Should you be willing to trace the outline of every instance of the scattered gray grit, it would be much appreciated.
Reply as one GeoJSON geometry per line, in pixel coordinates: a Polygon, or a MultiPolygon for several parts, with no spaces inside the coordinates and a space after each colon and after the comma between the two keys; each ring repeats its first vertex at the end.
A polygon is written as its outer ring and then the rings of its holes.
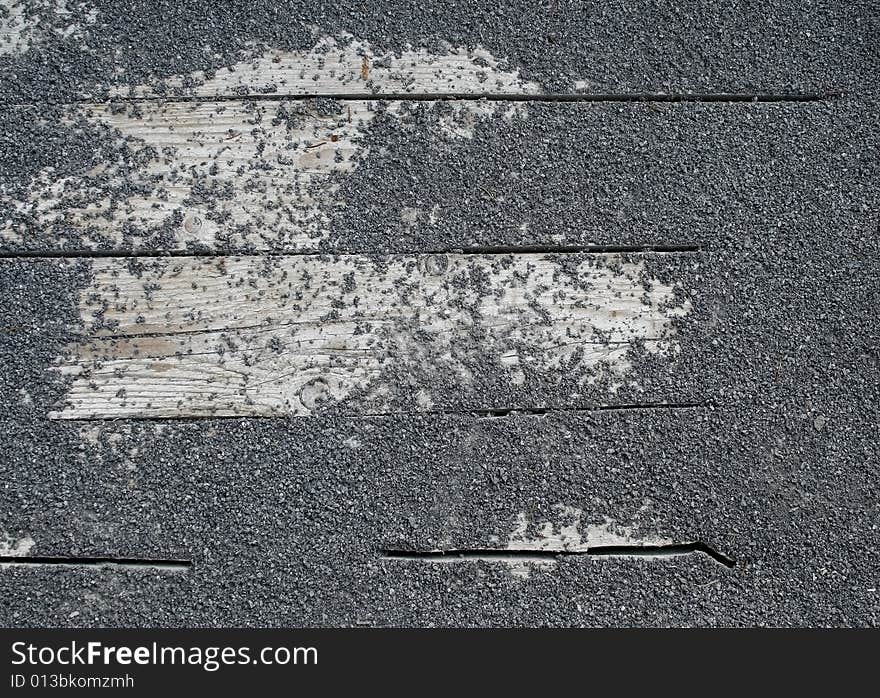
{"type": "MultiPolygon", "coordinates": [[[[97,424],[91,441],[80,434],[87,425],[44,418],[68,388],[49,368],[78,332],[77,292],[91,278],[89,261],[0,260],[0,482],[0,528],[12,538],[33,537],[35,554],[193,559],[194,568],[183,574],[127,570],[0,568],[0,626],[360,625],[877,625],[880,619],[878,431],[880,376],[878,197],[877,14],[869,3],[764,3],[751,12],[714,2],[655,2],[637,11],[617,5],[510,3],[489,13],[481,3],[426,3],[415,11],[341,3],[317,12],[305,3],[275,13],[275,3],[156,4],[96,3],[97,21],[69,37],[52,30],[72,20],[43,10],[39,40],[24,54],[1,57],[0,180],[4,193],[24,193],[40,168],[76,173],[108,159],[137,171],[137,151],[92,125],[67,123],[62,103],[109,80],[120,65],[132,83],[232,63],[249,41],[294,49],[312,46],[311,23],[332,34],[345,30],[391,51],[411,43],[482,44],[552,92],[569,90],[575,79],[588,79],[590,91],[766,92],[844,90],[849,96],[825,104],[615,105],[530,104],[523,123],[480,120],[472,140],[444,144],[398,122],[366,135],[388,155],[361,163],[358,180],[340,179],[339,195],[348,205],[332,222],[345,252],[414,252],[472,245],[544,244],[560,230],[580,244],[700,244],[705,250],[685,259],[659,255],[648,263],[647,276],[679,282],[695,308],[676,324],[680,353],[662,361],[634,350],[635,373],[645,392],[626,399],[699,403],[701,407],[478,417],[471,414],[137,422],[122,420],[97,424]],[[535,521],[552,519],[557,503],[582,509],[594,525],[608,518],[680,540],[701,539],[738,561],[730,571],[699,555],[661,560],[567,559],[520,580],[501,564],[431,565],[378,559],[380,548],[483,547],[506,539],[522,511],[535,521]],[[403,208],[429,210],[437,204],[445,213],[438,224],[402,222],[403,208]]],[[[569,375],[533,384],[536,401],[564,393],[569,375]]],[[[438,119],[438,107],[411,105],[411,121],[438,119]]],[[[159,229],[149,243],[158,250],[171,243],[159,229]]],[[[78,249],[74,232],[64,246],[78,249]]]]}

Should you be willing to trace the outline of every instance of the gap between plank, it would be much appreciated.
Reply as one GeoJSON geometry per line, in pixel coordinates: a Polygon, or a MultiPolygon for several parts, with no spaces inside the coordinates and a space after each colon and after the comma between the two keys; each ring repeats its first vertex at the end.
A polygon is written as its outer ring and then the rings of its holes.
{"type": "Polygon", "coordinates": [[[733,568],[736,563],[734,559],[700,541],[691,543],[660,545],[626,545],[596,546],[581,550],[547,550],[480,548],[418,551],[394,549],[381,550],[382,559],[393,560],[454,562],[472,560],[512,562],[521,561],[543,562],[561,557],[675,557],[696,554],[705,554],[716,562],[728,568],[733,568]]]}
{"type": "Polygon", "coordinates": [[[681,253],[695,253],[705,251],[702,245],[638,245],[632,246],[610,245],[565,245],[557,246],[523,245],[519,246],[477,246],[434,250],[379,252],[333,252],[315,249],[278,252],[272,251],[250,252],[246,253],[230,251],[198,250],[91,250],[71,251],[63,250],[0,252],[0,259],[78,259],[172,257],[228,257],[247,258],[313,256],[332,255],[341,257],[354,256],[432,255],[437,254],[484,255],[497,254],[570,254],[681,253]]]}
{"type": "MultiPolygon", "coordinates": [[[[589,407],[492,408],[449,410],[432,410],[405,412],[353,413],[349,414],[336,412],[317,413],[295,416],[273,415],[219,415],[197,416],[146,416],[128,417],[127,420],[139,422],[201,422],[207,420],[259,420],[308,419],[318,417],[341,417],[351,419],[364,419],[445,416],[475,416],[479,418],[488,419],[521,416],[540,416],[560,414],[573,414],[615,411],[631,411],[663,409],[668,410],[703,409],[714,407],[709,403],[646,403],[642,404],[604,405],[589,407]]],[[[78,417],[63,420],[72,423],[116,422],[121,419],[120,417],[78,417]]]]}
{"type": "MultiPolygon", "coordinates": [[[[839,91],[807,93],[594,93],[590,94],[562,93],[538,94],[484,93],[322,93],[285,95],[277,93],[255,94],[177,95],[160,95],[138,96],[115,95],[111,98],[100,99],[92,96],[73,102],[56,102],[60,105],[87,103],[101,104],[122,101],[141,102],[188,103],[205,103],[231,101],[302,101],[322,99],[345,101],[462,101],[607,103],[612,102],[637,103],[678,103],[691,102],[720,103],[819,102],[842,98],[846,93],[839,91]]],[[[19,103],[9,106],[29,108],[37,106],[29,103],[19,103]]]]}
{"type": "Polygon", "coordinates": [[[30,556],[26,557],[18,556],[0,556],[0,566],[37,567],[59,568],[82,567],[116,568],[125,569],[153,569],[165,571],[185,571],[191,568],[193,563],[189,560],[98,557],[68,557],[30,556]]]}
{"type": "Polygon", "coordinates": [[[693,409],[706,408],[708,404],[698,403],[645,403],[641,404],[629,404],[600,406],[591,408],[494,408],[468,411],[467,413],[484,418],[502,418],[512,416],[539,416],[552,415],[556,413],[569,412],[573,413],[599,411],[633,411],[647,409],[693,409]]]}

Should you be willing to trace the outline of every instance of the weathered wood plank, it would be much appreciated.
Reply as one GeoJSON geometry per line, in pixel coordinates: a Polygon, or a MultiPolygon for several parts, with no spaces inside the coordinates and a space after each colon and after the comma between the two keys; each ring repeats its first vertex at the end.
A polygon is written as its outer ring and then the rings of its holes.
{"type": "MultiPolygon", "coordinates": [[[[3,195],[2,201],[13,209],[0,228],[0,239],[7,245],[18,246],[36,234],[47,249],[58,246],[87,248],[118,247],[185,249],[192,247],[218,249],[226,247],[293,251],[316,250],[331,234],[330,215],[343,203],[333,199],[339,183],[330,176],[351,174],[370,151],[362,142],[376,116],[395,118],[404,114],[404,104],[395,101],[380,108],[367,100],[343,103],[251,102],[236,101],[204,104],[143,102],[128,106],[90,105],[72,108],[71,119],[82,117],[104,130],[113,150],[124,149],[128,157],[107,153],[80,175],[58,177],[53,170],[44,171],[32,184],[26,201],[3,195]]],[[[476,118],[503,114],[507,119],[522,111],[521,106],[465,101],[449,108],[437,127],[441,137],[470,138],[476,118]]]]}
{"type": "MultiPolygon", "coordinates": [[[[0,248],[9,253],[107,250],[161,252],[193,249],[216,252],[411,252],[488,245],[707,245],[731,235],[757,237],[771,219],[826,205],[822,197],[837,191],[841,165],[826,155],[841,148],[832,110],[816,105],[745,104],[731,105],[545,104],[493,102],[246,101],[72,106],[67,124],[52,135],[78,158],[41,168],[24,180],[0,177],[0,248]],[[803,139],[804,130],[822,134],[818,139],[803,139]]],[[[22,113],[18,118],[40,120],[39,113],[22,113]]]]}
{"type": "Polygon", "coordinates": [[[204,97],[258,95],[295,96],[332,95],[395,95],[418,94],[448,95],[463,94],[487,95],[511,94],[516,95],[539,94],[543,91],[537,83],[521,78],[519,72],[481,46],[471,48],[447,44],[432,51],[409,45],[397,52],[374,50],[369,42],[357,39],[348,33],[333,37],[320,37],[311,49],[299,51],[268,49],[261,52],[253,51],[251,58],[209,74],[199,71],[162,80],[161,84],[115,87],[114,93],[140,97],[173,94],[204,97]]]}
{"type": "Polygon", "coordinates": [[[643,264],[652,255],[446,255],[245,258],[103,259],[93,262],[94,282],[79,295],[82,318],[91,334],[68,350],[57,368],[74,379],[65,405],[51,415],[56,418],[305,415],[328,408],[358,414],[406,410],[429,411],[452,401],[475,408],[502,407],[482,391],[490,378],[521,390],[519,404],[528,408],[530,382],[568,380],[571,384],[557,399],[577,401],[585,385],[603,385],[609,401],[618,387],[629,382],[633,349],[661,355],[675,351],[672,320],[687,313],[692,303],[672,286],[651,278],[643,264]]]}
{"type": "Polygon", "coordinates": [[[98,11],[84,3],[72,3],[68,4],[67,0],[0,0],[0,56],[15,56],[43,43],[48,39],[84,39],[84,32],[96,21],[98,11]]]}
{"type": "MultiPolygon", "coordinates": [[[[308,105],[234,103],[201,105],[181,104],[166,105],[144,104],[122,109],[106,106],[89,106],[86,111],[89,120],[110,128],[124,143],[131,144],[132,158],[144,166],[130,168],[130,162],[100,161],[82,176],[55,178],[50,171],[34,184],[29,201],[16,203],[17,213],[27,217],[26,229],[35,223],[48,237],[46,243],[71,237],[65,230],[84,236],[86,247],[123,244],[127,236],[136,244],[153,230],[170,227],[171,247],[181,250],[189,245],[210,246],[227,235],[245,244],[268,247],[267,239],[293,250],[311,247],[327,232],[327,207],[332,205],[333,185],[326,179],[329,172],[353,170],[352,156],[357,152],[357,139],[374,113],[367,102],[353,102],[340,112],[317,113],[308,105]]],[[[27,234],[8,219],[3,235],[14,242],[27,234]]]]}
{"type": "Polygon", "coordinates": [[[8,0],[0,5],[0,56],[17,53],[24,50],[27,45],[27,35],[29,28],[29,23],[25,15],[22,2],[8,0]]]}

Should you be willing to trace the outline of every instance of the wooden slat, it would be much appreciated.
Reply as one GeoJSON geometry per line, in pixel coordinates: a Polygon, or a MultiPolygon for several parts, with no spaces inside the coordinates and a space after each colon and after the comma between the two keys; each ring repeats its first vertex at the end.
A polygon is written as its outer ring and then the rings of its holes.
{"type": "Polygon", "coordinates": [[[27,19],[24,14],[23,3],[7,0],[0,8],[0,56],[13,55],[26,49],[28,44],[27,35],[29,27],[27,19]]]}
{"type": "Polygon", "coordinates": [[[0,56],[15,56],[43,43],[48,38],[82,39],[87,28],[95,22],[98,12],[84,3],[68,6],[66,0],[0,0],[0,56]]]}
{"type": "MultiPolygon", "coordinates": [[[[756,526],[753,503],[767,488],[718,445],[708,410],[648,410],[483,419],[472,415],[427,415],[398,418],[286,420],[202,420],[167,423],[118,420],[91,423],[49,422],[40,434],[54,478],[27,464],[29,429],[11,434],[6,448],[19,474],[0,493],[0,503],[10,535],[33,540],[31,555],[100,554],[185,557],[194,563],[185,573],[113,568],[0,568],[0,617],[21,624],[204,624],[291,623],[353,624],[360,619],[388,625],[420,606],[434,623],[466,620],[501,594],[514,619],[529,608],[528,597],[540,598],[571,624],[574,597],[583,605],[578,622],[596,613],[596,603],[620,606],[631,597],[635,570],[639,595],[660,599],[646,608],[691,610],[687,603],[711,580],[731,574],[703,556],[662,559],[574,558],[547,565],[498,562],[434,565],[382,559],[382,548],[516,547],[575,548],[579,545],[705,539],[740,560],[756,526]],[[81,433],[82,447],[52,456],[60,431],[81,433]],[[301,591],[313,587],[335,603],[323,606],[301,591]]],[[[742,582],[730,592],[734,604],[746,585],[761,582],[744,563],[731,572],[742,582]]],[[[749,552],[771,563],[777,551],[752,548],[749,552]]]]}
{"type": "Polygon", "coordinates": [[[334,37],[324,37],[317,40],[313,48],[301,51],[286,51],[266,48],[263,52],[254,51],[252,58],[221,69],[209,76],[202,71],[163,80],[160,93],[154,84],[115,88],[116,93],[143,97],[170,92],[203,97],[257,95],[300,96],[325,95],[488,94],[540,94],[542,90],[539,84],[520,78],[519,71],[481,46],[470,48],[446,44],[439,53],[408,46],[398,52],[374,50],[369,42],[356,39],[347,33],[334,37]]]}
{"type": "Polygon", "coordinates": [[[68,229],[85,238],[80,244],[87,248],[122,244],[127,236],[135,247],[155,229],[171,224],[172,248],[182,249],[191,244],[213,246],[225,231],[241,245],[272,246],[295,250],[312,247],[327,233],[327,207],[332,206],[333,187],[326,179],[331,172],[353,170],[352,156],[358,151],[356,142],[374,113],[367,102],[352,102],[340,113],[318,114],[308,105],[273,103],[257,105],[235,102],[226,104],[140,104],[121,111],[107,105],[87,107],[89,120],[112,127],[148,164],[132,172],[111,162],[101,162],[82,176],[57,178],[50,172],[33,185],[29,202],[16,202],[18,212],[29,220],[21,227],[8,220],[2,236],[13,244],[34,232],[45,235],[48,248],[69,238],[68,229]]]}
{"type": "Polygon", "coordinates": [[[645,272],[644,263],[651,255],[447,255],[241,258],[101,259],[93,262],[94,282],[80,293],[81,313],[91,334],[61,358],[59,369],[74,379],[65,405],[51,415],[58,418],[159,417],[226,415],[304,415],[332,407],[356,414],[431,410],[453,399],[477,409],[499,407],[490,395],[475,393],[491,377],[522,388],[521,406],[529,407],[527,383],[533,379],[574,382],[558,399],[578,401],[579,385],[606,384],[608,401],[620,385],[629,381],[631,347],[662,355],[675,350],[672,320],[689,312],[691,302],[645,272]]]}
{"type": "MultiPolygon", "coordinates": [[[[126,106],[73,106],[67,131],[59,129],[58,142],[96,142],[90,158],[64,172],[47,166],[25,187],[0,180],[0,197],[8,212],[0,222],[0,250],[9,253],[124,251],[155,253],[193,249],[219,253],[267,250],[282,253],[329,251],[410,252],[493,244],[618,245],[637,246],[711,244],[729,234],[756,236],[770,217],[791,214],[790,188],[806,199],[822,196],[815,182],[836,181],[838,174],[821,154],[839,146],[827,109],[805,105],[704,105],[568,104],[538,105],[504,102],[392,102],[383,107],[368,101],[321,103],[268,100],[257,102],[170,103],[140,102],[126,106]],[[826,133],[821,142],[801,138],[804,129],[826,133]],[[776,153],[771,175],[764,153],[776,153]],[[82,133],[84,118],[96,131],[82,133]],[[459,167],[460,162],[480,162],[480,167],[459,167]]],[[[39,119],[39,113],[25,112],[20,117],[39,119]]]]}
{"type": "MultiPolygon", "coordinates": [[[[310,103],[271,101],[256,103],[235,101],[205,104],[141,102],[124,108],[111,105],[72,106],[71,119],[84,115],[90,122],[112,130],[131,152],[131,161],[104,160],[79,175],[61,177],[47,169],[32,184],[26,201],[14,199],[0,189],[0,195],[17,214],[0,223],[0,244],[13,248],[24,245],[50,248],[157,248],[156,234],[163,238],[163,248],[182,250],[194,245],[214,249],[269,249],[283,251],[315,250],[331,236],[330,215],[342,203],[333,199],[338,185],[330,176],[351,174],[369,153],[362,141],[377,114],[403,115],[404,103],[394,102],[381,109],[369,101],[351,101],[320,106],[310,103]]],[[[455,139],[471,137],[475,118],[497,115],[512,118],[523,106],[482,102],[463,102],[449,108],[449,114],[438,123],[438,136],[455,139]]]]}

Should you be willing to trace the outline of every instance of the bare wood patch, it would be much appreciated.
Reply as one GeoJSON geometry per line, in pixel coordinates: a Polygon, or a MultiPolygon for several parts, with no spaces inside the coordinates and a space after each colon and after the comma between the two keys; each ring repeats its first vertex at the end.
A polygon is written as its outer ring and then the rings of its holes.
{"type": "MultiPolygon", "coordinates": [[[[608,546],[663,546],[673,543],[670,539],[657,536],[637,536],[631,526],[623,526],[609,519],[600,525],[584,522],[583,510],[558,504],[556,520],[533,523],[525,513],[520,513],[507,542],[506,550],[536,553],[587,553],[594,548],[608,546]]],[[[512,560],[508,562],[512,575],[527,579],[532,565],[554,565],[555,559],[543,558],[512,560]]]]}
{"type": "MultiPolygon", "coordinates": [[[[676,351],[671,320],[688,312],[690,303],[677,301],[672,287],[646,277],[641,259],[608,254],[573,259],[564,255],[447,255],[240,258],[106,259],[94,261],[94,284],[83,291],[79,303],[91,335],[61,358],[57,369],[74,378],[66,403],[51,415],[56,418],[306,415],[332,407],[357,415],[400,410],[402,397],[407,410],[428,411],[450,394],[467,395],[486,373],[501,376],[514,387],[534,373],[550,378],[575,374],[580,385],[602,382],[611,392],[631,380],[629,351],[635,344],[657,355],[676,351]]],[[[491,395],[470,397],[474,408],[491,407],[491,395]]]]}
{"type": "MultiPolygon", "coordinates": [[[[31,184],[25,201],[0,190],[0,196],[17,214],[0,223],[0,240],[15,246],[38,237],[47,250],[70,245],[87,249],[111,247],[184,250],[194,246],[213,250],[250,249],[297,252],[318,249],[320,242],[331,238],[330,217],[335,208],[344,204],[334,198],[337,188],[331,175],[350,175],[370,153],[363,140],[379,111],[396,118],[405,113],[408,106],[398,101],[381,107],[367,100],[336,103],[267,101],[258,102],[234,101],[218,103],[159,103],[150,101],[126,105],[80,105],[72,107],[71,122],[81,118],[106,130],[116,142],[111,150],[128,153],[121,162],[117,153],[84,172],[60,178],[52,168],[41,171],[31,184]]],[[[477,120],[499,114],[506,118],[525,115],[524,106],[486,102],[447,104],[435,127],[444,138],[471,138],[477,120]]]]}
{"type": "Polygon", "coordinates": [[[311,50],[289,51],[254,46],[240,62],[209,75],[201,71],[162,80],[160,85],[144,85],[116,88],[117,94],[140,96],[174,93],[203,97],[260,95],[293,96],[331,95],[482,94],[540,94],[542,90],[539,84],[521,79],[519,72],[481,46],[469,48],[446,43],[433,51],[408,45],[396,52],[375,50],[369,42],[344,34],[319,37],[311,50]]]}
{"type": "Polygon", "coordinates": [[[61,38],[79,38],[96,19],[97,12],[78,0],[3,0],[0,4],[0,56],[23,53],[49,36],[61,38]]]}
{"type": "MultiPolygon", "coordinates": [[[[47,170],[33,184],[29,200],[15,204],[19,213],[28,216],[48,238],[48,246],[71,231],[84,238],[85,247],[96,247],[105,242],[118,245],[126,242],[137,247],[162,228],[172,248],[183,249],[190,245],[213,246],[223,239],[262,247],[287,247],[293,250],[311,246],[324,235],[333,191],[327,180],[328,173],[353,169],[352,157],[357,151],[356,140],[374,114],[366,103],[351,103],[344,112],[317,113],[308,105],[263,104],[253,105],[236,102],[219,105],[151,104],[122,108],[96,104],[86,109],[88,119],[111,128],[132,153],[132,158],[140,167],[104,161],[80,176],[57,178],[47,170]]],[[[20,240],[32,231],[17,228],[9,222],[5,237],[20,240]]]]}
{"type": "Polygon", "coordinates": [[[36,542],[29,536],[25,536],[21,538],[15,538],[4,531],[0,537],[0,558],[24,557],[28,555],[36,542]]]}
{"type": "MultiPolygon", "coordinates": [[[[69,124],[91,123],[118,139],[107,156],[88,171],[62,177],[50,167],[36,175],[24,200],[0,189],[0,197],[15,213],[0,225],[0,241],[10,245],[39,242],[49,249],[71,247],[182,250],[195,246],[216,250],[240,249],[315,250],[330,236],[329,217],[336,205],[331,173],[351,173],[368,153],[362,141],[378,111],[396,117],[406,112],[406,105],[396,100],[381,106],[368,100],[339,103],[264,100],[266,96],[361,94],[366,98],[378,92],[451,94],[493,91],[532,95],[541,91],[482,48],[446,47],[442,54],[409,48],[399,53],[376,54],[367,43],[347,36],[317,38],[314,48],[299,52],[260,50],[253,57],[208,76],[199,73],[162,79],[162,91],[179,89],[200,98],[222,97],[224,101],[205,104],[143,100],[127,106],[85,103],[70,106],[69,124]],[[253,95],[263,98],[258,104],[227,98],[253,95]]],[[[477,120],[501,114],[508,118],[526,113],[520,104],[468,101],[447,103],[435,127],[446,138],[472,138],[477,120]]],[[[117,95],[148,97],[157,95],[153,85],[117,88],[117,95]]]]}
{"type": "Polygon", "coordinates": [[[23,4],[20,0],[14,0],[4,3],[0,7],[0,56],[22,52],[26,49],[29,43],[29,27],[25,14],[23,4]]]}

